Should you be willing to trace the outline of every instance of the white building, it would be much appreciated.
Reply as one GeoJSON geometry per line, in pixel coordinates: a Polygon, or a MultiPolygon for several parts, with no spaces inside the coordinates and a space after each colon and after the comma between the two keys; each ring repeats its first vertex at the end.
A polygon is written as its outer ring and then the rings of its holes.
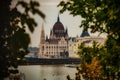
{"type": "Polygon", "coordinates": [[[80,57],[77,55],[78,51],[78,47],[82,44],[80,43],[84,43],[86,47],[87,46],[91,47],[93,45],[93,41],[97,42],[99,45],[104,45],[104,38],[100,37],[94,37],[90,36],[88,32],[83,30],[83,31],[80,37],[78,37],[78,36],[70,39],[69,42],[69,57],[80,57]]]}
{"type": "Polygon", "coordinates": [[[78,37],[71,38],[68,36],[68,32],[67,29],[65,29],[63,25],[60,21],[59,17],[58,15],[57,21],[54,25],[50,32],[50,34],[49,39],[47,35],[45,39],[45,37],[44,26],[42,25],[41,35],[40,40],[40,49],[38,57],[41,58],[62,58],[73,57],[71,58],[80,57],[77,55],[78,49],[78,47],[82,44],[80,43],[85,43],[86,46],[92,46],[93,41],[95,41],[101,44],[102,46],[104,42],[104,39],[100,37],[91,37],[87,31],[83,30],[82,35],[81,33],[80,37],[76,36],[78,37]]]}
{"type": "Polygon", "coordinates": [[[40,42],[40,48],[39,57],[42,58],[55,58],[68,57],[68,34],[67,29],[64,29],[64,27],[62,23],[61,23],[58,15],[57,21],[54,25],[50,32],[50,36],[48,39],[47,35],[45,39],[45,36],[44,27],[42,26],[40,42]]]}

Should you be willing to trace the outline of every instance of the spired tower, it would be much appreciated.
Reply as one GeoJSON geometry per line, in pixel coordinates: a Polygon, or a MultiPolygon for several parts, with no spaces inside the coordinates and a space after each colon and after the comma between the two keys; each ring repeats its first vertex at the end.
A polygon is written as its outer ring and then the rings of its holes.
{"type": "Polygon", "coordinates": [[[42,24],[41,34],[40,39],[40,46],[39,57],[43,57],[42,56],[44,52],[44,48],[45,40],[45,36],[44,25],[42,24]]]}
{"type": "Polygon", "coordinates": [[[42,25],[41,33],[40,40],[40,44],[44,44],[45,42],[45,33],[43,23],[42,25]]]}
{"type": "Polygon", "coordinates": [[[43,24],[42,27],[40,41],[40,45],[39,58],[59,58],[68,57],[68,31],[66,27],[66,30],[60,20],[59,16],[58,15],[57,20],[53,26],[50,32],[50,35],[48,39],[47,35],[45,39],[45,34],[43,24]]]}
{"type": "Polygon", "coordinates": [[[63,37],[66,39],[68,39],[68,33],[67,29],[65,30],[63,25],[60,21],[59,14],[57,20],[57,21],[54,25],[52,30],[51,31],[50,35],[50,39],[61,39],[63,37]]]}

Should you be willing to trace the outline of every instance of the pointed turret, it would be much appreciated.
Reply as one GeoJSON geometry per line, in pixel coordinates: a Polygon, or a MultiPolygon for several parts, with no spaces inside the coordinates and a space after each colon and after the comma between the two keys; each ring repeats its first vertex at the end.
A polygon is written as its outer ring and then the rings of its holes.
{"type": "Polygon", "coordinates": [[[53,30],[51,28],[50,35],[50,39],[54,38],[53,37],[53,30]]]}
{"type": "Polygon", "coordinates": [[[89,37],[91,35],[87,32],[89,31],[85,29],[83,29],[82,34],[81,33],[80,37],[89,37]]]}
{"type": "Polygon", "coordinates": [[[50,35],[51,36],[53,32],[51,28],[50,35]]]}
{"type": "Polygon", "coordinates": [[[46,35],[46,43],[49,39],[48,38],[48,35],[46,35]]]}
{"type": "Polygon", "coordinates": [[[57,22],[60,22],[59,14],[58,13],[57,22]]]}
{"type": "Polygon", "coordinates": [[[67,39],[68,37],[68,28],[66,26],[66,33],[65,31],[66,34],[67,39]]]}
{"type": "Polygon", "coordinates": [[[66,33],[68,33],[68,28],[66,26],[66,33]]]}
{"type": "Polygon", "coordinates": [[[45,34],[44,29],[44,25],[42,23],[41,35],[40,40],[40,44],[44,44],[45,42],[45,34]]]}

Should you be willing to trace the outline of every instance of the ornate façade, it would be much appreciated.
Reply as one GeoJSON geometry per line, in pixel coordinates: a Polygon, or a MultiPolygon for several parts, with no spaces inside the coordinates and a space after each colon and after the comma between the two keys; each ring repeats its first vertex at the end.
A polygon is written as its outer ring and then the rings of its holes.
{"type": "Polygon", "coordinates": [[[88,32],[88,31],[83,30],[83,31],[80,36],[80,37],[78,36],[73,38],[72,36],[72,38],[68,36],[68,32],[67,28],[65,29],[63,24],[61,22],[59,17],[58,15],[56,23],[54,24],[52,30],[51,28],[49,39],[47,35],[45,38],[45,33],[43,24],[42,26],[41,33],[40,42],[40,50],[38,54],[38,57],[41,58],[63,58],[74,57],[74,58],[79,56],[77,54],[78,50],[78,46],[82,44],[80,43],[83,43],[84,42],[86,46],[92,46],[93,41],[95,41],[99,43],[100,45],[104,45],[104,38],[98,37],[91,37],[89,33],[88,32]]]}
{"type": "Polygon", "coordinates": [[[40,43],[40,48],[39,57],[42,58],[40,57],[45,58],[55,58],[68,57],[68,37],[69,39],[68,34],[67,28],[66,30],[63,25],[60,21],[59,17],[58,15],[57,21],[54,25],[51,31],[50,30],[50,35],[49,39],[46,35],[46,39],[45,36],[44,27],[42,26],[41,34],[40,43]]]}

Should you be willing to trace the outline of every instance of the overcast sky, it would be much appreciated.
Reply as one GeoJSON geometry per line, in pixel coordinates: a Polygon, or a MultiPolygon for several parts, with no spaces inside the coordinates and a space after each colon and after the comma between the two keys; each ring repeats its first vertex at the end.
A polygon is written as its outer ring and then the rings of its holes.
{"type": "MultiPolygon", "coordinates": [[[[30,34],[31,36],[31,42],[30,46],[37,47],[39,46],[40,40],[40,35],[42,24],[44,24],[44,26],[45,34],[48,35],[49,38],[50,31],[57,20],[58,14],[60,9],[62,8],[58,7],[57,6],[61,0],[38,0],[36,1],[40,2],[40,8],[39,8],[46,16],[45,21],[41,19],[41,18],[36,15],[34,17],[38,25],[35,29],[34,33],[30,34]]],[[[77,35],[80,36],[82,31],[82,28],[79,28],[79,27],[81,23],[82,18],[79,16],[74,17],[71,15],[70,15],[68,11],[67,12],[63,12],[65,13],[59,15],[60,16],[60,20],[63,24],[66,29],[67,26],[68,30],[68,33],[69,37],[76,37],[77,35]]],[[[96,33],[95,35],[97,36],[96,33]]]]}

